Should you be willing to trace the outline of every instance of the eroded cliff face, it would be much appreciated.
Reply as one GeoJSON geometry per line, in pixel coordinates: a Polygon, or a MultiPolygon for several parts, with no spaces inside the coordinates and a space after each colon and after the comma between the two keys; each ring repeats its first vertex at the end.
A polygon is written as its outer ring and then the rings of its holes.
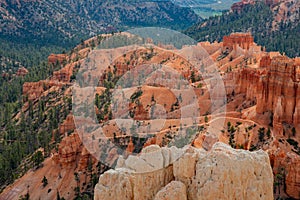
{"type": "Polygon", "coordinates": [[[151,156],[146,156],[142,154],[136,158],[129,157],[125,161],[121,158],[117,169],[108,171],[101,175],[98,183],[95,188],[95,200],[110,199],[114,200],[119,199],[125,200],[152,199],[160,200],[165,199],[187,199],[194,200],[203,198],[210,199],[273,199],[273,177],[268,154],[262,151],[251,152],[242,150],[235,150],[228,146],[222,143],[216,143],[211,150],[207,152],[202,149],[198,149],[191,147],[185,147],[184,149],[170,148],[160,148],[157,146],[148,146],[142,151],[147,152],[150,148],[151,156]],[[143,169],[149,169],[149,165],[154,168],[150,171],[143,173],[143,169]],[[130,165],[133,163],[137,165],[130,165]]]}
{"type": "Polygon", "coordinates": [[[283,124],[288,124],[294,127],[299,130],[300,126],[300,111],[299,113],[300,105],[300,83],[298,78],[299,74],[297,70],[300,66],[295,63],[295,60],[289,58],[285,56],[277,56],[272,59],[270,66],[266,68],[268,73],[262,77],[261,86],[259,87],[257,99],[258,99],[256,112],[259,114],[269,111],[274,114],[273,119],[273,124],[275,132],[282,135],[284,131],[283,124]]]}
{"type": "Polygon", "coordinates": [[[228,36],[224,36],[223,39],[223,46],[232,50],[236,50],[238,46],[244,49],[248,49],[247,50],[251,47],[250,46],[254,44],[254,39],[251,34],[252,33],[232,33],[232,34],[228,36]]]}
{"type": "Polygon", "coordinates": [[[299,198],[299,172],[297,169],[299,161],[299,149],[298,145],[300,141],[300,110],[300,69],[299,58],[289,58],[276,52],[267,53],[263,52],[256,64],[249,67],[242,67],[226,74],[225,79],[226,88],[229,98],[236,98],[240,95],[243,95],[244,101],[243,103],[248,102],[246,109],[252,110],[252,114],[243,115],[245,119],[250,119],[261,125],[269,128],[272,132],[274,139],[273,143],[268,143],[263,149],[268,149],[272,163],[272,166],[275,178],[278,176],[282,176],[281,184],[285,185],[285,189],[281,187],[281,195],[278,188],[276,195],[281,196],[284,192],[288,197],[299,198]],[[285,173],[278,175],[278,168],[283,168],[285,173]],[[281,145],[278,146],[278,140],[281,145]]]}
{"type": "Polygon", "coordinates": [[[96,163],[96,158],[92,157],[88,150],[84,147],[78,133],[77,134],[76,132],[71,135],[63,138],[58,148],[58,152],[54,154],[53,159],[53,160],[63,168],[65,169],[69,168],[73,168],[75,164],[77,170],[80,171],[84,171],[87,169],[89,162],[94,163],[96,163]]]}
{"type": "MultiPolygon", "coordinates": [[[[130,156],[125,160],[120,157],[116,170],[110,170],[101,176],[95,190],[95,199],[156,199],[176,199],[213,199],[273,199],[273,177],[267,154],[261,151],[252,153],[248,151],[234,150],[224,144],[218,143],[213,146],[214,142],[221,141],[227,143],[228,138],[213,138],[208,132],[198,146],[199,148],[209,146],[209,152],[191,147],[183,149],[161,147],[150,144],[161,144],[159,137],[149,139],[144,145],[142,152],[138,157],[130,156]]],[[[233,112],[228,117],[232,123],[236,120],[241,118],[244,109],[250,108],[254,117],[247,116],[238,122],[243,123],[240,127],[241,131],[235,135],[236,144],[242,144],[246,149],[250,149],[252,143],[257,144],[258,139],[252,139],[252,135],[245,129],[250,127],[249,123],[258,125],[251,131],[257,135],[258,127],[268,127],[270,117],[257,120],[266,113],[273,115],[271,128],[272,134],[266,143],[264,150],[273,147],[272,140],[278,138],[288,139],[283,134],[287,128],[296,127],[296,134],[292,138],[299,141],[300,109],[299,98],[300,62],[299,58],[291,59],[279,54],[262,52],[260,47],[256,45],[248,34],[232,34],[222,43],[201,43],[216,61],[221,72],[225,75],[224,80],[228,94],[233,102],[231,107],[233,112]],[[226,46],[229,54],[219,61],[226,46]],[[243,104],[248,103],[245,107],[237,104],[243,104]]],[[[82,144],[77,133],[68,135],[76,129],[71,114],[59,127],[59,133],[66,136],[58,147],[58,151],[50,158],[54,167],[70,174],[69,178],[63,178],[62,183],[75,188],[74,171],[79,172],[82,180],[90,161],[95,165],[96,161],[82,144]],[[73,183],[69,184],[71,178],[73,183]]],[[[33,83],[25,83],[23,87],[24,98],[33,101],[54,91],[59,91],[70,84],[72,74],[81,63],[83,58],[90,52],[89,48],[82,49],[72,54],[69,59],[73,62],[67,64],[58,71],[54,72],[51,79],[33,83]]],[[[291,197],[298,198],[299,184],[299,156],[291,152],[291,148],[282,148],[280,152],[274,151],[269,152],[275,178],[281,168],[285,168],[285,193],[291,197]]],[[[142,103],[148,106],[153,93],[157,102],[167,99],[166,105],[169,111],[171,105],[175,101],[174,97],[165,92],[161,99],[152,86],[143,90],[142,103]]],[[[130,59],[130,54],[121,57],[119,63],[116,63],[116,73],[121,76],[128,70],[138,64],[142,64],[143,60],[138,63],[130,63],[129,67],[123,63],[130,59]]],[[[136,110],[135,119],[148,119],[148,113],[141,105],[136,110]]],[[[74,192],[70,193],[61,188],[57,189],[63,197],[74,198],[74,192]]],[[[191,73],[187,64],[183,64],[182,72],[187,79],[191,73]]],[[[126,152],[131,152],[135,149],[133,141],[129,140],[126,152]]],[[[158,52],[154,60],[164,60],[172,55],[165,55],[160,57],[158,52]]],[[[183,61],[175,58],[169,62],[181,63],[183,61]]],[[[169,118],[178,118],[176,113],[169,118]]],[[[52,60],[52,64],[61,62],[52,60]]],[[[156,88],[161,92],[163,88],[156,88]]],[[[50,183],[51,177],[47,177],[50,183]]],[[[52,189],[56,187],[49,185],[52,189]]],[[[31,189],[33,194],[35,189],[31,189]]]]}
{"type": "Polygon", "coordinates": [[[275,194],[281,193],[284,192],[290,196],[296,199],[299,199],[300,197],[300,157],[296,154],[292,152],[286,152],[286,150],[282,147],[278,147],[280,148],[270,150],[269,152],[271,163],[275,176],[274,185],[275,183],[275,194]]]}
{"type": "MultiPolygon", "coordinates": [[[[233,80],[233,83],[227,85],[227,93],[232,93],[233,90],[236,93],[243,93],[246,95],[246,99],[252,101],[254,106],[256,103],[256,109],[257,117],[266,113],[270,113],[270,122],[265,122],[265,124],[272,124],[274,128],[274,133],[280,136],[284,136],[285,132],[289,131],[285,129],[290,129],[295,128],[298,133],[300,130],[300,70],[299,72],[300,66],[296,59],[291,59],[285,56],[280,55],[272,58],[269,56],[262,57],[258,68],[243,68],[238,70],[227,76],[229,79],[233,80]]],[[[298,141],[300,138],[300,134],[293,135],[298,141]]]]}

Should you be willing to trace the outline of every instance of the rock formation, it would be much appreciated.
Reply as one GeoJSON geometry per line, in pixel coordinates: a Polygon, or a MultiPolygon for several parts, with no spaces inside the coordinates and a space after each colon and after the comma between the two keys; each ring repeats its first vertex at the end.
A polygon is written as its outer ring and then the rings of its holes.
{"type": "MultiPolygon", "coordinates": [[[[99,182],[95,188],[95,199],[131,199],[153,199],[157,200],[166,199],[212,199],[273,199],[273,177],[267,154],[262,151],[254,152],[239,150],[234,150],[222,143],[213,144],[218,141],[227,142],[229,138],[225,137],[221,140],[208,132],[203,132],[194,142],[194,146],[207,149],[208,151],[187,146],[183,149],[161,147],[152,144],[162,144],[162,136],[150,138],[145,143],[141,153],[137,156],[129,155],[126,159],[120,157],[115,170],[109,170],[100,177],[99,182]]],[[[270,53],[262,52],[260,47],[253,42],[253,37],[247,33],[237,33],[224,37],[224,42],[212,45],[206,42],[200,44],[211,54],[223,76],[229,100],[228,104],[238,99],[232,106],[233,113],[227,113],[229,117],[236,119],[246,116],[245,119],[259,127],[269,126],[269,118],[258,121],[257,119],[265,114],[273,114],[273,125],[271,137],[263,144],[257,145],[258,149],[263,145],[268,149],[272,144],[273,138],[279,137],[284,138],[283,133],[286,127],[295,127],[297,133],[293,139],[300,140],[300,102],[299,98],[300,58],[291,59],[276,53],[270,53]],[[252,102],[246,105],[251,113],[251,118],[243,114],[244,102],[252,102]],[[234,69],[227,70],[229,66],[234,69]],[[224,49],[229,55],[225,54],[224,49]]],[[[53,157],[53,163],[63,169],[78,171],[84,173],[89,165],[97,162],[83,145],[77,133],[69,134],[74,131],[75,127],[71,114],[59,127],[59,134],[65,135],[53,157]]],[[[167,60],[165,64],[174,64],[174,68],[181,72],[187,80],[191,75],[190,67],[187,61],[175,57],[168,53],[163,53],[154,48],[152,53],[146,49],[136,51],[138,56],[134,59],[134,53],[121,56],[102,75],[100,83],[107,79],[108,71],[112,72],[119,77],[139,65],[150,63],[154,61],[160,63],[167,60]]],[[[68,63],[58,71],[54,72],[51,79],[23,85],[24,98],[34,101],[44,95],[51,94],[64,86],[69,86],[72,74],[82,62],[77,60],[86,57],[90,50],[89,48],[79,49],[71,55],[68,63]]],[[[278,173],[278,169],[285,168],[286,178],[285,182],[286,188],[285,192],[289,197],[299,198],[299,156],[288,149],[269,153],[275,177],[278,173]]],[[[138,103],[134,102],[129,103],[129,107],[134,113],[134,119],[142,121],[146,124],[149,119],[149,108],[152,102],[151,95],[155,96],[155,101],[169,111],[177,98],[163,91],[163,87],[151,85],[144,89],[138,103]],[[158,95],[163,92],[162,98],[158,95]]],[[[240,126],[241,132],[235,135],[235,144],[243,144],[244,148],[250,149],[252,143],[256,145],[257,140],[247,133],[245,129],[251,126],[240,126]],[[243,136],[248,134],[247,138],[243,136]]],[[[138,148],[138,144],[127,135],[123,146],[129,154],[138,148]]],[[[54,64],[63,62],[64,56],[60,55],[51,55],[48,62],[54,64]]],[[[175,111],[167,115],[167,119],[178,119],[180,115],[175,111]]],[[[179,122],[173,121],[170,125],[170,131],[179,127],[179,122]]],[[[206,100],[203,88],[195,89],[202,98],[206,100]]],[[[159,74],[155,74],[154,79],[159,80],[159,74]]],[[[110,129],[112,124],[107,124],[106,129],[110,129]]],[[[110,151],[111,155],[116,155],[115,151],[110,151]]],[[[137,70],[133,77],[138,77],[137,70]]],[[[208,114],[209,123],[212,116],[208,114]]],[[[207,122],[204,127],[211,125],[207,122]]],[[[101,87],[101,92],[106,88],[101,87]]]]}
{"type": "MultiPolygon", "coordinates": [[[[275,178],[275,185],[277,185],[283,188],[281,188],[287,195],[296,199],[300,199],[300,157],[296,154],[292,152],[288,152],[288,154],[284,149],[280,148],[279,148],[275,150],[270,150],[269,152],[271,164],[274,172],[275,178]],[[285,188],[284,190],[284,186],[285,184],[285,188]]],[[[277,193],[279,192],[280,188],[275,188],[277,193]]]]}
{"type": "Polygon", "coordinates": [[[82,142],[77,133],[74,133],[71,135],[63,138],[58,148],[58,152],[53,156],[53,160],[63,168],[74,167],[74,162],[76,167],[79,171],[84,171],[87,169],[89,162],[94,163],[96,163],[96,161],[87,150],[83,145],[82,142]]]}
{"type": "Polygon", "coordinates": [[[235,3],[231,6],[231,10],[234,12],[236,12],[240,13],[245,6],[249,4],[253,4],[256,2],[253,0],[242,0],[239,2],[235,3]]]}
{"type": "Polygon", "coordinates": [[[29,71],[24,67],[21,67],[17,70],[16,75],[19,76],[26,76],[24,75],[28,74],[29,71]]]}
{"type": "Polygon", "coordinates": [[[65,67],[58,71],[53,72],[53,76],[52,79],[55,80],[63,82],[69,82],[70,80],[70,78],[73,73],[73,65],[69,64],[68,63],[65,67]]]}
{"type": "Polygon", "coordinates": [[[155,200],[187,200],[186,189],[186,187],[182,182],[178,181],[173,181],[168,184],[162,189],[157,193],[154,199],[155,200]]]}
{"type": "Polygon", "coordinates": [[[40,80],[42,81],[34,82],[25,82],[23,85],[23,96],[28,100],[34,101],[35,100],[42,96],[43,93],[52,87],[56,86],[60,88],[65,84],[57,82],[45,80],[40,80]]]}
{"type": "Polygon", "coordinates": [[[94,165],[92,164],[97,163],[96,160],[85,147],[82,147],[81,152],[78,157],[79,157],[77,168],[80,171],[86,171],[89,165],[94,165]]]}
{"type": "MultiPolygon", "coordinates": [[[[285,185],[286,189],[281,188],[281,193],[294,198],[299,198],[299,172],[297,169],[300,157],[295,153],[300,140],[300,114],[300,78],[300,65],[299,58],[292,59],[280,54],[276,52],[267,53],[263,52],[258,60],[258,63],[248,67],[243,66],[235,71],[227,73],[224,79],[228,96],[232,95],[236,97],[242,93],[245,102],[251,102],[249,106],[256,106],[252,109],[251,119],[260,124],[270,128],[276,141],[282,141],[288,139],[295,144],[295,148],[292,152],[293,145],[286,143],[284,147],[276,151],[272,150],[270,156],[275,178],[277,177],[279,168],[284,168],[285,174],[285,180],[281,180],[285,185]]],[[[275,147],[273,143],[264,149],[275,147]]],[[[276,150],[279,147],[275,146],[276,150]]]]}
{"type": "Polygon", "coordinates": [[[60,125],[59,130],[60,134],[64,134],[69,132],[73,132],[75,129],[75,125],[74,121],[73,116],[72,114],[69,114],[64,122],[60,125]]]}
{"type": "MultiPolygon", "coordinates": [[[[23,85],[23,96],[27,98],[25,99],[33,101],[37,99],[42,96],[43,93],[48,90],[52,87],[54,86],[61,87],[69,83],[73,74],[73,71],[76,66],[80,66],[80,65],[82,61],[77,61],[79,62],[74,62],[67,64],[62,68],[60,70],[56,71],[53,72],[53,75],[50,80],[43,80],[36,82],[25,82],[23,85]]],[[[62,54],[57,55],[51,54],[48,59],[49,63],[53,64],[57,62],[63,62],[63,60],[67,59],[66,55],[62,54]]],[[[26,75],[26,69],[20,69],[18,71],[20,75],[20,76],[24,76],[25,73],[26,75]]]]}
{"type": "Polygon", "coordinates": [[[270,55],[268,54],[263,56],[262,57],[260,61],[260,66],[259,64],[260,68],[266,68],[270,66],[271,64],[271,60],[272,62],[270,55]]]}
{"type": "MultiPolygon", "coordinates": [[[[246,99],[252,101],[253,103],[257,103],[256,112],[258,116],[268,112],[272,115],[272,123],[274,128],[274,132],[279,135],[283,135],[284,128],[283,124],[287,124],[297,130],[296,132],[300,131],[300,98],[299,100],[300,92],[300,79],[299,81],[300,74],[300,65],[296,61],[296,59],[291,59],[285,56],[275,56],[271,58],[270,55],[266,55],[261,58],[260,63],[258,68],[242,68],[235,72],[227,74],[226,81],[225,79],[227,92],[230,95],[233,91],[238,94],[243,92],[246,96],[246,99]]],[[[266,121],[266,125],[270,124],[266,121]]],[[[296,135],[299,140],[300,137],[296,135]]]]}
{"type": "Polygon", "coordinates": [[[58,155],[57,153],[59,163],[64,167],[68,166],[71,163],[75,162],[76,158],[76,156],[78,153],[80,149],[80,147],[82,143],[78,135],[79,134],[72,134],[72,135],[65,137],[61,142],[58,149],[58,155]]]}
{"type": "Polygon", "coordinates": [[[261,114],[268,111],[274,113],[273,121],[273,125],[277,134],[283,134],[283,128],[282,124],[286,123],[292,125],[298,130],[300,125],[300,114],[299,110],[300,106],[300,83],[298,79],[299,73],[297,70],[299,66],[295,64],[295,61],[285,56],[279,56],[273,58],[270,65],[267,68],[267,74],[261,78],[260,83],[261,84],[258,88],[257,103],[257,108],[256,110],[258,114],[261,114]]]}
{"type": "Polygon", "coordinates": [[[126,150],[128,153],[132,153],[134,149],[134,145],[131,137],[129,143],[127,146],[126,150]]]}
{"type": "Polygon", "coordinates": [[[65,54],[51,54],[48,58],[48,63],[50,64],[54,64],[58,63],[61,64],[65,61],[67,60],[67,55],[65,54]]]}
{"type": "Polygon", "coordinates": [[[247,51],[254,42],[254,39],[251,34],[252,33],[233,33],[228,36],[224,36],[223,39],[223,47],[228,48],[231,50],[235,50],[238,48],[236,47],[241,47],[243,49],[247,49],[247,51]]]}
{"type": "Polygon", "coordinates": [[[222,143],[216,143],[211,150],[207,152],[202,149],[198,149],[191,147],[185,147],[184,149],[170,148],[160,148],[156,145],[146,147],[139,157],[130,156],[125,160],[120,158],[118,166],[115,170],[110,170],[101,175],[98,183],[95,188],[95,194],[94,199],[118,200],[119,199],[131,200],[144,199],[153,199],[157,200],[164,199],[188,199],[192,200],[201,198],[210,199],[273,199],[273,177],[268,155],[262,151],[252,152],[241,150],[235,150],[228,146],[222,143]],[[144,172],[152,166],[152,171],[144,172]],[[143,154],[151,152],[148,156],[143,154]]]}
{"type": "Polygon", "coordinates": [[[261,76],[265,74],[265,71],[263,70],[256,70],[249,68],[245,68],[240,70],[238,71],[240,72],[232,74],[236,77],[234,77],[235,81],[236,79],[234,92],[239,93],[245,93],[248,100],[252,100],[256,101],[256,99],[259,86],[260,87],[259,83],[261,82],[261,76]]]}

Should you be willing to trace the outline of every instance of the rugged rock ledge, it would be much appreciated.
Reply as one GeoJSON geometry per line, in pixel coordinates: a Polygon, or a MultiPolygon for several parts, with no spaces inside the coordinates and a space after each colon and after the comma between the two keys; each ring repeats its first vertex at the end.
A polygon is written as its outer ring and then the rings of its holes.
{"type": "Polygon", "coordinates": [[[114,170],[110,170],[101,175],[98,183],[95,188],[95,200],[105,199],[108,200],[136,200],[143,199],[147,200],[178,199],[187,199],[191,200],[202,199],[264,199],[269,200],[273,199],[273,176],[268,154],[262,150],[254,152],[233,149],[227,145],[222,143],[216,143],[210,151],[188,147],[182,149],[172,148],[160,148],[159,146],[153,145],[146,147],[138,157],[130,156],[125,160],[120,157],[118,167],[114,170]]]}

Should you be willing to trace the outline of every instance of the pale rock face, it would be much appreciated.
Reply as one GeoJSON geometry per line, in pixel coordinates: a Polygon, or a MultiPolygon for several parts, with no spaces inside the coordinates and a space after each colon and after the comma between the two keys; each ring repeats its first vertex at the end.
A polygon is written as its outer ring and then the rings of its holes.
{"type": "Polygon", "coordinates": [[[218,142],[219,138],[216,136],[218,135],[205,133],[203,137],[202,148],[204,148],[206,150],[210,150],[215,143],[218,142]]]}
{"type": "Polygon", "coordinates": [[[186,187],[182,182],[178,181],[172,181],[172,182],[168,184],[162,189],[157,193],[154,199],[155,200],[187,200],[186,191],[186,187]]]}
{"type": "Polygon", "coordinates": [[[139,174],[127,169],[122,168],[114,170],[110,170],[104,173],[100,178],[98,183],[95,188],[95,194],[94,199],[97,200],[142,200],[140,199],[148,200],[152,200],[157,192],[166,185],[174,179],[172,172],[172,166],[167,167],[154,172],[147,173],[143,173],[139,174]]]}
{"type": "Polygon", "coordinates": [[[152,145],[145,147],[142,151],[140,155],[136,156],[130,155],[125,161],[123,157],[119,157],[117,164],[117,168],[119,168],[124,167],[132,170],[137,173],[144,173],[156,171],[168,166],[180,158],[184,152],[184,151],[185,150],[176,148],[177,147],[165,148],[166,147],[161,148],[157,145],[152,145]]]}
{"type": "Polygon", "coordinates": [[[195,175],[195,168],[196,162],[198,158],[196,153],[185,153],[178,161],[174,162],[173,168],[174,176],[179,179],[191,178],[192,177],[195,175]]]}
{"type": "Polygon", "coordinates": [[[164,167],[164,160],[161,148],[157,145],[152,145],[143,149],[140,155],[141,156],[134,156],[130,155],[125,161],[125,165],[130,169],[138,173],[152,172],[153,171],[161,169],[164,167]]]}
{"type": "Polygon", "coordinates": [[[181,150],[185,153],[180,154],[180,149],[174,148],[160,148],[157,146],[150,146],[142,152],[139,158],[129,157],[125,160],[122,157],[119,165],[123,167],[115,170],[110,170],[101,175],[98,183],[95,188],[95,200],[105,199],[146,200],[159,200],[178,199],[182,200],[215,199],[264,199],[269,200],[273,199],[273,176],[268,154],[263,151],[252,152],[241,150],[235,150],[223,143],[216,143],[209,152],[202,149],[198,149],[189,146],[181,150]],[[167,167],[158,170],[145,173],[135,173],[145,167],[149,167],[150,161],[156,166],[164,166],[168,163],[174,162],[167,167]],[[145,152],[156,153],[157,161],[153,153],[151,158],[141,156],[145,152]],[[146,159],[145,163],[136,160],[142,157],[146,159]],[[179,158],[175,156],[181,155],[179,158]]]}
{"type": "Polygon", "coordinates": [[[121,155],[120,155],[117,161],[116,168],[121,168],[125,166],[125,160],[123,156],[121,155]]]}
{"type": "Polygon", "coordinates": [[[170,162],[171,164],[171,160],[170,149],[165,147],[164,147],[160,150],[162,150],[163,162],[163,167],[165,167],[169,166],[170,162]]]}
{"type": "Polygon", "coordinates": [[[197,161],[206,155],[207,152],[206,151],[202,149],[198,149],[191,147],[189,147],[186,151],[173,165],[173,171],[175,179],[176,180],[183,182],[187,187],[188,191],[189,189],[189,187],[192,180],[195,175],[196,169],[196,165],[197,161]]]}
{"type": "Polygon", "coordinates": [[[250,199],[273,199],[273,176],[272,171],[267,153],[262,151],[252,152],[241,150],[235,150],[228,146],[222,143],[216,143],[211,151],[204,157],[198,160],[195,171],[196,173],[191,184],[188,194],[190,199],[201,199],[205,196],[205,199],[250,199]]]}
{"type": "Polygon", "coordinates": [[[148,173],[134,174],[134,179],[132,183],[133,187],[133,192],[134,196],[133,200],[142,200],[140,199],[147,200],[152,200],[158,191],[163,187],[173,180],[174,178],[172,171],[173,171],[172,166],[169,166],[169,167],[161,169],[157,171],[150,172],[148,173]]]}
{"type": "Polygon", "coordinates": [[[124,170],[109,170],[101,176],[101,178],[95,188],[95,194],[94,199],[103,200],[131,200],[133,197],[131,182],[132,177],[129,173],[124,170]]]}

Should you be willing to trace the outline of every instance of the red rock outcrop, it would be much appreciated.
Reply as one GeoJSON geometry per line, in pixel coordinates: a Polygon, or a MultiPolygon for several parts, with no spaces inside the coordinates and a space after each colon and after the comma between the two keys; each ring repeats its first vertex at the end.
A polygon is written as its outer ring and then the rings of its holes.
{"type": "Polygon", "coordinates": [[[79,46],[75,48],[76,52],[73,53],[70,57],[70,59],[74,61],[79,60],[86,58],[89,53],[92,50],[89,48],[83,48],[83,50],[81,46],[79,46]]]}
{"type": "MultiPolygon", "coordinates": [[[[261,57],[260,68],[243,68],[231,73],[227,74],[227,77],[225,81],[226,85],[227,93],[230,94],[234,91],[236,93],[242,93],[246,94],[246,99],[257,102],[256,113],[259,115],[263,114],[267,112],[273,114],[273,118],[274,134],[283,135],[283,124],[288,124],[291,126],[296,128],[296,132],[300,131],[300,66],[296,59],[291,59],[285,56],[276,56],[272,58],[268,55],[261,57]]],[[[300,135],[296,136],[300,140],[300,135]]]]}
{"type": "MultiPolygon", "coordinates": [[[[266,113],[273,115],[273,122],[273,128],[272,130],[275,138],[285,138],[290,137],[294,140],[299,142],[300,138],[299,130],[300,131],[300,74],[300,63],[298,58],[293,59],[272,53],[262,56],[258,67],[248,68],[243,68],[228,74],[225,81],[227,89],[227,93],[231,94],[234,90],[235,94],[242,93],[246,95],[246,99],[252,101],[256,102],[256,120],[259,120],[266,113]],[[296,133],[291,134],[291,127],[295,127],[296,133]],[[233,80],[231,84],[229,80],[233,80]]],[[[286,187],[285,192],[282,185],[281,191],[294,198],[299,198],[300,184],[299,170],[300,156],[292,152],[288,144],[283,148],[279,148],[279,144],[276,140],[273,145],[277,151],[273,150],[269,153],[273,170],[276,178],[278,176],[284,176],[286,180],[282,180],[286,187]],[[278,170],[284,168],[284,174],[278,175],[278,170]]],[[[269,119],[262,124],[269,125],[269,119]]]]}
{"type": "Polygon", "coordinates": [[[19,76],[26,76],[24,75],[28,74],[29,71],[24,67],[21,67],[17,70],[16,75],[19,76]]]}
{"type": "Polygon", "coordinates": [[[48,63],[51,64],[56,64],[57,62],[61,64],[65,61],[66,61],[68,56],[65,54],[51,54],[48,58],[48,63]]]}
{"type": "Polygon", "coordinates": [[[256,2],[253,0],[242,0],[242,1],[235,3],[231,6],[231,10],[234,12],[236,12],[240,13],[245,6],[249,4],[253,4],[252,5],[256,2]]]}
{"type": "Polygon", "coordinates": [[[134,145],[131,137],[129,143],[127,146],[126,150],[128,153],[132,153],[134,149],[134,145]]]}
{"type": "Polygon", "coordinates": [[[248,50],[254,43],[254,39],[251,34],[252,33],[233,33],[228,36],[224,36],[223,39],[223,48],[228,48],[231,50],[236,50],[238,46],[239,47],[243,49],[247,49],[248,50]]]}
{"type": "Polygon", "coordinates": [[[260,66],[259,64],[260,68],[266,68],[270,66],[271,64],[271,60],[272,62],[270,55],[268,54],[264,56],[263,55],[260,61],[260,66]]]}
{"type": "Polygon", "coordinates": [[[74,119],[72,114],[69,114],[64,122],[60,125],[59,130],[60,134],[63,134],[74,131],[75,127],[74,119]]]}
{"type": "Polygon", "coordinates": [[[235,88],[234,92],[237,93],[245,93],[248,100],[252,100],[256,101],[257,96],[257,92],[260,86],[261,78],[261,76],[265,74],[267,72],[264,70],[257,70],[249,68],[244,68],[233,74],[235,80],[236,80],[235,84],[235,88]]]}
{"type": "Polygon", "coordinates": [[[79,153],[80,147],[82,144],[82,143],[77,133],[73,134],[64,138],[63,139],[60,144],[58,149],[58,153],[57,155],[59,159],[59,164],[61,164],[64,168],[68,166],[76,161],[76,155],[79,153]]]}
{"type": "Polygon", "coordinates": [[[131,103],[129,105],[130,109],[134,110],[134,119],[137,120],[142,120],[149,119],[149,114],[145,109],[143,106],[144,105],[138,105],[131,103]]]}
{"type": "Polygon", "coordinates": [[[52,55],[48,56],[48,63],[51,64],[56,64],[58,62],[60,64],[61,64],[65,61],[67,61],[68,56],[65,54],[50,54],[52,55]]]}
{"type": "Polygon", "coordinates": [[[52,80],[53,80],[66,83],[70,82],[71,78],[72,74],[73,76],[73,71],[76,65],[80,65],[81,63],[79,60],[78,62],[74,62],[66,65],[61,69],[57,71],[54,71],[53,74],[52,80]]]}
{"type": "Polygon", "coordinates": [[[72,76],[72,71],[68,69],[64,68],[58,71],[53,72],[53,80],[55,80],[63,82],[69,82],[70,80],[71,74],[72,76]]]}
{"type": "Polygon", "coordinates": [[[94,165],[92,164],[97,163],[96,159],[93,157],[85,147],[82,147],[81,153],[79,155],[78,168],[76,168],[80,171],[85,171],[88,167],[90,165],[94,165]]]}
{"type": "Polygon", "coordinates": [[[285,56],[277,56],[272,59],[271,64],[267,69],[267,75],[262,77],[261,84],[258,88],[257,103],[257,108],[256,110],[258,114],[261,114],[268,111],[272,112],[274,114],[273,121],[273,125],[275,129],[275,132],[282,134],[283,130],[282,124],[285,123],[292,125],[297,129],[299,129],[300,123],[300,83],[298,78],[299,76],[299,65],[296,65],[295,61],[285,56]]]}
{"type": "Polygon", "coordinates": [[[27,100],[29,100],[33,101],[39,98],[45,91],[54,86],[61,87],[65,84],[57,82],[52,81],[44,80],[43,80],[42,81],[34,82],[25,82],[23,85],[23,96],[26,97],[27,100]]]}
{"type": "Polygon", "coordinates": [[[89,162],[93,163],[97,163],[95,159],[83,145],[78,133],[73,134],[62,139],[62,140],[58,148],[58,152],[54,155],[53,161],[54,160],[64,168],[73,167],[75,166],[79,171],[83,171],[87,169],[89,162]]]}
{"type": "MultiPolygon", "coordinates": [[[[59,70],[58,71],[54,71],[51,80],[43,80],[36,82],[25,82],[23,85],[23,96],[27,96],[28,101],[29,100],[35,100],[39,98],[43,93],[52,87],[55,86],[61,87],[66,84],[69,83],[73,74],[74,67],[81,64],[80,60],[79,62],[74,62],[66,65],[66,66],[59,70]]],[[[22,75],[26,73],[25,69],[20,69],[20,75],[22,75]]],[[[57,58],[49,58],[51,62],[55,60],[57,58]]],[[[61,59],[63,58],[58,58],[61,59]]]]}
{"type": "MultiPolygon", "coordinates": [[[[274,180],[277,185],[283,187],[284,184],[286,186],[285,191],[287,195],[296,199],[300,199],[300,158],[297,154],[290,152],[287,153],[284,149],[279,148],[275,150],[271,150],[269,153],[270,159],[274,174],[275,174],[275,180],[274,180]]],[[[279,188],[277,186],[276,191],[277,195],[279,193],[279,188]]],[[[284,189],[285,188],[280,188],[280,189],[284,189]]]]}

